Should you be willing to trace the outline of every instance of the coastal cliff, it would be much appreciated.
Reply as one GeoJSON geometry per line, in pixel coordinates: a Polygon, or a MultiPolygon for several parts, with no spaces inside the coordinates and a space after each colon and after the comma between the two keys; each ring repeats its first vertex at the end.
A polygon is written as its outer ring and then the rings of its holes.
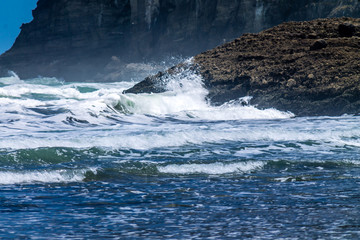
{"type": "Polygon", "coordinates": [[[261,108],[268,108],[273,107],[279,110],[290,111],[299,116],[355,114],[360,113],[360,18],[335,18],[333,19],[321,19],[304,22],[294,22],[284,23],[256,34],[246,34],[230,42],[195,56],[191,65],[181,64],[172,68],[167,71],[147,78],[125,92],[130,93],[161,92],[166,90],[166,80],[172,75],[181,71],[185,68],[190,68],[202,76],[205,86],[209,92],[207,98],[211,104],[220,105],[226,102],[248,96],[253,96],[250,103],[261,108]]]}
{"type": "Polygon", "coordinates": [[[192,56],[206,50],[232,40],[246,32],[254,33],[287,21],[298,21],[320,18],[345,16],[360,17],[360,2],[356,0],[315,0],[293,1],[277,0],[273,1],[259,0],[237,0],[233,1],[213,0],[71,0],[39,0],[36,8],[33,12],[33,21],[21,27],[21,32],[12,48],[0,57],[0,72],[3,76],[9,70],[15,71],[21,78],[30,78],[40,76],[57,77],[69,81],[119,81],[129,77],[128,73],[133,70],[138,74],[140,69],[145,75],[152,70],[146,71],[147,66],[138,63],[164,60],[170,56],[192,56]]]}

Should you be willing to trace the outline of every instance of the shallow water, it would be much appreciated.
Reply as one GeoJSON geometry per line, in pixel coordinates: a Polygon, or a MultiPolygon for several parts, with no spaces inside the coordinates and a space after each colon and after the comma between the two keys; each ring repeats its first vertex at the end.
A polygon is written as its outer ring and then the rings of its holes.
{"type": "Polygon", "coordinates": [[[161,94],[122,94],[123,90],[132,86],[135,82],[103,83],[65,83],[55,79],[40,79],[21,80],[15,75],[0,80],[0,238],[80,238],[183,239],[201,238],[218,239],[234,238],[239,239],[356,239],[360,237],[360,117],[354,116],[304,118],[272,109],[259,110],[248,104],[248,97],[216,107],[211,106],[204,100],[207,93],[198,76],[188,72],[175,77],[168,84],[169,91],[161,94]]]}

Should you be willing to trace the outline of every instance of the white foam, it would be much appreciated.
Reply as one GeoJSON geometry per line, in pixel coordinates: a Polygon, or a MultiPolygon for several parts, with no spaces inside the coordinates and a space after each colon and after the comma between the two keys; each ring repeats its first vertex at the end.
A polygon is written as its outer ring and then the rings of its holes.
{"type": "Polygon", "coordinates": [[[201,77],[190,70],[185,70],[170,77],[167,84],[168,92],[157,94],[131,94],[121,95],[117,107],[128,113],[142,114],[159,115],[170,115],[182,118],[193,118],[207,120],[228,120],[251,119],[281,119],[294,117],[294,114],[287,112],[282,112],[275,109],[269,109],[261,110],[251,106],[242,106],[252,98],[248,96],[235,101],[230,102],[218,107],[212,106],[205,100],[208,92],[203,86],[203,81],[201,77]]]}
{"type": "MultiPolygon", "coordinates": [[[[41,183],[57,183],[78,182],[83,181],[85,177],[85,173],[91,169],[86,170],[75,170],[71,171],[67,170],[45,171],[39,171],[17,172],[12,172],[8,171],[4,172],[0,172],[0,185],[13,184],[18,184],[41,183]]],[[[96,170],[91,170],[94,171],[96,170]]]]}
{"type": "MultiPolygon", "coordinates": [[[[10,77],[13,82],[9,81],[7,85],[0,87],[0,117],[0,149],[29,149],[45,147],[59,147],[88,148],[95,147],[115,149],[136,149],[145,150],[154,148],[183,146],[187,145],[233,141],[247,142],[252,141],[295,141],[302,151],[324,153],[335,147],[348,145],[355,147],[360,146],[360,130],[358,126],[358,117],[347,117],[320,119],[291,118],[293,114],[272,109],[261,110],[251,106],[242,106],[251,100],[249,96],[217,107],[209,105],[205,99],[208,92],[203,86],[201,77],[190,71],[185,70],[169,79],[167,87],[169,91],[158,94],[122,94],[123,90],[129,88],[133,83],[126,82],[116,83],[76,83],[66,84],[47,79],[40,79],[22,82],[16,75],[10,77]],[[45,115],[40,111],[33,111],[34,108],[54,111],[54,114],[45,115]],[[263,119],[267,121],[233,121],[227,122],[227,120],[241,120],[244,119],[263,119]],[[43,98],[29,95],[29,93],[51,95],[43,98]],[[271,119],[285,119],[278,122],[271,119]],[[306,143],[306,141],[316,142],[316,144],[306,143]],[[73,123],[66,120],[75,119],[73,123]],[[182,120],[177,122],[171,119],[182,120]],[[210,124],[206,121],[215,121],[210,124]],[[190,121],[197,122],[193,125],[190,121]],[[122,106],[123,112],[119,111],[122,106]]],[[[235,155],[243,157],[259,154],[263,151],[272,149],[262,149],[234,150],[235,155]]],[[[282,146],[281,151],[287,151],[282,146]]]]}
{"type": "Polygon", "coordinates": [[[4,77],[0,78],[0,83],[5,84],[13,84],[24,83],[24,81],[20,80],[19,76],[14,72],[13,71],[9,71],[9,77],[4,77]]]}
{"type": "Polygon", "coordinates": [[[296,180],[296,178],[292,177],[279,177],[281,178],[276,178],[274,179],[275,181],[283,183],[288,182],[295,182],[296,180]]]}
{"type": "MultiPolygon", "coordinates": [[[[37,133],[38,123],[15,122],[16,132],[12,128],[8,130],[9,124],[4,125],[2,136],[0,139],[0,149],[28,149],[50,147],[88,148],[95,147],[115,149],[135,149],[144,150],[162,147],[175,147],[195,144],[218,143],[229,141],[234,142],[267,142],[273,146],[266,148],[237,150],[234,155],[244,157],[262,153],[259,151],[297,151],[296,149],[280,146],[274,146],[271,142],[296,142],[300,150],[308,152],[328,152],[332,148],[346,145],[355,146],[359,142],[360,130],[349,127],[352,133],[354,139],[350,139],[346,132],[346,141],[343,140],[344,135],[344,131],[340,131],[329,129],[327,125],[322,126],[318,125],[308,130],[298,129],[293,126],[299,126],[304,127],[304,123],[299,123],[297,119],[289,120],[285,123],[279,122],[249,124],[249,122],[242,124],[240,122],[236,124],[224,122],[209,125],[205,129],[202,125],[182,124],[173,124],[170,122],[160,123],[162,124],[147,122],[147,118],[143,119],[145,124],[139,124],[133,123],[125,125],[117,125],[106,127],[101,126],[89,129],[85,128],[73,127],[69,130],[59,131],[59,129],[52,129],[53,123],[42,126],[41,131],[37,133]],[[310,140],[310,144],[306,142],[310,140]]],[[[132,117],[137,119],[142,115],[137,115],[132,117]]],[[[99,122],[103,121],[100,117],[99,122]]]]}
{"type": "Polygon", "coordinates": [[[142,114],[161,115],[180,113],[184,111],[189,111],[203,109],[208,107],[205,99],[207,92],[202,86],[202,78],[191,71],[187,70],[171,77],[171,78],[167,84],[168,92],[157,94],[128,94],[120,95],[118,106],[128,113],[142,114]]]}
{"type": "Polygon", "coordinates": [[[164,166],[158,167],[159,172],[165,173],[178,174],[207,174],[214,175],[234,173],[244,173],[256,170],[264,166],[264,162],[245,162],[231,163],[227,164],[218,162],[220,163],[202,164],[185,164],[179,165],[175,164],[164,166]]]}
{"type": "Polygon", "coordinates": [[[56,85],[49,85],[33,84],[23,81],[19,81],[5,86],[0,89],[0,95],[2,96],[15,97],[19,98],[27,94],[37,94],[52,95],[53,97],[67,99],[75,99],[79,100],[94,99],[94,98],[101,99],[104,95],[114,93],[114,92],[120,94],[124,90],[126,86],[131,86],[125,83],[116,85],[112,84],[107,85],[101,84],[78,84],[56,85]],[[95,88],[95,90],[90,92],[85,92],[83,93],[79,91],[78,87],[84,87],[95,88]]]}
{"type": "MultiPolygon", "coordinates": [[[[74,83],[68,84],[60,82],[55,79],[37,79],[22,81],[13,73],[12,77],[0,79],[6,82],[5,86],[0,87],[0,124],[11,122],[11,126],[5,124],[5,132],[10,128],[30,132],[37,131],[39,127],[46,131],[51,129],[64,130],[76,128],[76,121],[90,125],[109,125],[114,123],[111,119],[120,118],[133,123],[151,123],[152,119],[148,116],[165,117],[169,116],[183,120],[223,120],[288,118],[294,115],[272,109],[260,110],[250,106],[245,107],[236,101],[219,107],[215,107],[208,104],[205,99],[208,92],[204,87],[200,76],[189,70],[184,70],[170,77],[167,87],[169,91],[158,94],[121,94],[125,90],[134,84],[129,82],[113,83],[74,83]],[[75,126],[68,123],[68,118],[75,119],[75,126]],[[55,114],[44,115],[43,112],[54,112],[55,114]]],[[[56,146],[63,144],[72,145],[75,141],[75,146],[89,145],[78,139],[60,141],[52,139],[44,139],[44,144],[34,134],[34,139],[28,141],[38,143],[38,147],[52,144],[56,146]]],[[[134,142],[135,148],[145,149],[149,146],[160,146],[160,144],[148,143],[131,136],[129,142],[134,142]]],[[[175,141],[175,145],[185,143],[189,140],[186,134],[180,133],[179,140],[175,141]]],[[[170,139],[164,139],[160,136],[159,143],[166,143],[170,139]]],[[[94,144],[105,139],[101,138],[93,140],[94,144]]],[[[0,141],[0,147],[7,145],[0,141]]],[[[18,147],[27,145],[19,143],[18,147]]],[[[110,136],[109,141],[115,140],[110,136]]],[[[187,62],[191,64],[191,58],[187,62]]],[[[199,142],[195,140],[189,142],[199,142]]],[[[113,143],[107,145],[117,145],[113,143]]]]}
{"type": "Polygon", "coordinates": [[[28,82],[16,83],[0,87],[0,123],[3,121],[8,122],[12,118],[19,119],[23,119],[28,122],[37,123],[46,129],[47,124],[42,123],[43,119],[39,119],[40,114],[28,109],[31,108],[39,108],[52,110],[63,109],[67,110],[67,114],[59,114],[46,119],[47,122],[52,121],[57,124],[50,127],[60,129],[67,117],[72,117],[87,121],[91,124],[100,124],[107,123],[105,111],[115,111],[109,108],[112,104],[116,104],[120,97],[119,96],[124,89],[130,86],[130,83],[118,83],[106,84],[84,83],[63,85],[61,84],[41,85],[41,79],[28,82]],[[78,88],[88,88],[92,90],[88,92],[81,92],[78,88]],[[36,96],[30,94],[38,94],[46,96],[42,99],[36,96]],[[31,82],[36,82],[36,84],[31,84],[31,82]],[[99,118],[100,115],[104,118],[99,118]]]}

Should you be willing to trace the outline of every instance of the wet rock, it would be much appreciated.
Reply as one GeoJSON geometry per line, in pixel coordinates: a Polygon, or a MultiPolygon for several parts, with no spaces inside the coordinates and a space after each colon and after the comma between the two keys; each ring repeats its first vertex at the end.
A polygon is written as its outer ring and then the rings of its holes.
{"type": "MultiPolygon", "coordinates": [[[[305,22],[288,22],[256,34],[245,34],[236,40],[200,54],[194,57],[194,65],[203,78],[204,84],[209,92],[207,98],[214,105],[220,105],[228,101],[247,96],[253,97],[250,103],[260,108],[269,108],[273,107],[285,111],[290,111],[299,116],[356,114],[360,113],[360,96],[359,92],[360,80],[360,70],[359,66],[360,52],[360,37],[347,38],[339,37],[338,26],[344,23],[350,23],[356,27],[360,27],[360,19],[342,18],[336,19],[322,19],[305,22]],[[302,37],[309,32],[315,32],[324,40],[326,39],[327,47],[323,48],[324,44],[322,40],[316,41],[320,46],[320,51],[309,51],[309,46],[313,45],[315,40],[302,37]]],[[[158,81],[156,77],[151,80],[155,83],[158,81]]]]}
{"type": "Polygon", "coordinates": [[[328,44],[327,43],[324,39],[318,39],[320,40],[316,40],[310,48],[310,50],[314,51],[315,50],[319,50],[327,47],[328,44]]]}
{"type": "Polygon", "coordinates": [[[297,83],[295,79],[289,79],[286,84],[286,85],[288,88],[292,88],[292,87],[296,86],[297,83]]]}
{"type": "Polygon", "coordinates": [[[347,23],[343,23],[339,25],[338,30],[341,37],[351,37],[355,34],[356,30],[356,28],[353,24],[347,23]]]}
{"type": "Polygon", "coordinates": [[[315,78],[314,74],[311,73],[306,77],[310,80],[314,80],[315,78]]]}

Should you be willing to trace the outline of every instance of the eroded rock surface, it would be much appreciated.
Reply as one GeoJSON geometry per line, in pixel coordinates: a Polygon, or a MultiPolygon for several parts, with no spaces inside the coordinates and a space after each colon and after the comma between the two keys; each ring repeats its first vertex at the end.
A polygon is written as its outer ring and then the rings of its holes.
{"type": "MultiPolygon", "coordinates": [[[[305,22],[292,22],[281,24],[273,28],[263,31],[258,34],[245,34],[231,42],[195,56],[193,66],[204,79],[204,84],[209,91],[208,98],[211,103],[217,105],[246,96],[253,96],[251,103],[261,108],[268,108],[272,107],[286,111],[290,111],[300,116],[355,114],[360,113],[360,19],[348,18],[336,18],[334,19],[322,19],[305,22]],[[343,34],[343,26],[352,26],[352,34],[343,34]]],[[[157,76],[147,78],[156,83],[157,76]]],[[[131,89],[127,92],[135,92],[131,89]]]]}

